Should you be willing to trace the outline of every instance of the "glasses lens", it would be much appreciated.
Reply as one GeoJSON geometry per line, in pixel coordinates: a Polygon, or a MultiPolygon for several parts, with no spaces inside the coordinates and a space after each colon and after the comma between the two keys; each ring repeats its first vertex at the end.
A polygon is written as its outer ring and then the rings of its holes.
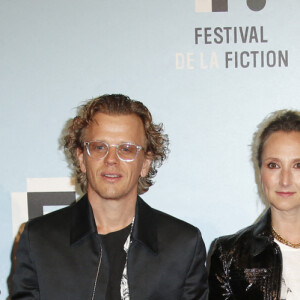
{"type": "Polygon", "coordinates": [[[106,154],[108,150],[108,146],[103,142],[102,142],[93,141],[89,143],[89,148],[90,156],[93,158],[99,159],[105,157],[106,154]]]}
{"type": "Polygon", "coordinates": [[[127,143],[123,143],[125,144],[120,144],[118,147],[118,154],[120,158],[120,159],[130,161],[130,160],[134,160],[137,154],[138,150],[136,145],[129,144],[127,143]]]}

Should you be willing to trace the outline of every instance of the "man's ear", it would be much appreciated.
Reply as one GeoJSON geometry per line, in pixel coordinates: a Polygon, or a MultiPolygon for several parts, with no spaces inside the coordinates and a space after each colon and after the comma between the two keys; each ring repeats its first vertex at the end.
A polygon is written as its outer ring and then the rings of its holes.
{"type": "Polygon", "coordinates": [[[85,163],[83,150],[79,148],[78,147],[76,151],[77,153],[77,157],[79,162],[80,168],[83,173],[86,173],[86,168],[85,163]]]}
{"type": "Polygon", "coordinates": [[[152,157],[152,152],[147,152],[145,155],[145,156],[142,168],[140,175],[142,177],[146,177],[148,173],[152,162],[153,156],[152,157]]]}

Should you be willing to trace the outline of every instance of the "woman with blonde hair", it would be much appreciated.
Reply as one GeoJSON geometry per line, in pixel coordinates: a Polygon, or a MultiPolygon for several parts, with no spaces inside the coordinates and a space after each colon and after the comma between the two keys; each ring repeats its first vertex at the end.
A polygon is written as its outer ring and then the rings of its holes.
{"type": "Polygon", "coordinates": [[[262,191],[269,207],[266,212],[258,222],[232,235],[221,237],[215,240],[212,244],[209,276],[210,300],[248,299],[255,300],[289,300],[300,299],[300,111],[282,110],[273,113],[261,123],[259,130],[254,134],[253,153],[254,163],[258,172],[258,176],[262,191]]]}

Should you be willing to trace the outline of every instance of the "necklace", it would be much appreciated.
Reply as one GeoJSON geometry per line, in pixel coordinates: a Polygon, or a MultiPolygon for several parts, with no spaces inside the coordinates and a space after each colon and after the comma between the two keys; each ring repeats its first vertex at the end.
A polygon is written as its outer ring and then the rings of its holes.
{"type": "Polygon", "coordinates": [[[292,243],[283,238],[279,233],[277,233],[273,227],[272,225],[272,233],[275,239],[276,239],[280,242],[290,247],[295,248],[300,248],[300,243],[292,243]]]}

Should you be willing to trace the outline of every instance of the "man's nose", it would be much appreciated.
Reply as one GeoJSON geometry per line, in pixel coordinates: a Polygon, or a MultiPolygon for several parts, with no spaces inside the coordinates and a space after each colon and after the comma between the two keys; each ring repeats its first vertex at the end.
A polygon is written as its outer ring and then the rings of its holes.
{"type": "Polygon", "coordinates": [[[113,164],[118,163],[119,159],[117,153],[117,148],[114,146],[110,146],[108,150],[108,152],[105,158],[105,163],[109,164],[113,164]]]}

